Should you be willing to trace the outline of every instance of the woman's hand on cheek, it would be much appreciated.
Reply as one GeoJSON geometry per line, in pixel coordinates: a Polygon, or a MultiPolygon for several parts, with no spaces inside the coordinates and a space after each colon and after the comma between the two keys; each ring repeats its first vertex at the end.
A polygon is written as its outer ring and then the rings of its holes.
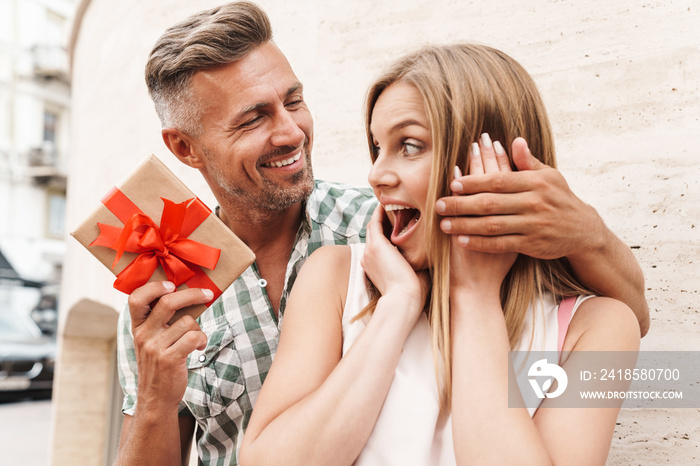
{"type": "MultiPolygon", "coordinates": [[[[508,157],[500,142],[498,141],[492,142],[488,134],[484,133],[481,137],[479,143],[472,143],[472,149],[468,157],[469,171],[469,175],[479,175],[502,172],[510,172],[512,171],[508,157]]],[[[461,173],[458,177],[455,172],[455,178],[461,177],[461,173]]]]}
{"type": "Polygon", "coordinates": [[[427,271],[417,274],[395,246],[384,236],[384,222],[386,218],[386,214],[382,205],[378,205],[374,212],[370,221],[367,226],[367,234],[365,251],[361,263],[366,274],[381,294],[385,296],[392,292],[398,292],[405,295],[410,295],[421,304],[421,309],[427,293],[428,284],[427,271]]]}
{"type": "MultiPolygon", "coordinates": [[[[451,240],[451,263],[450,267],[451,287],[458,289],[467,289],[479,292],[498,292],[503,280],[517,258],[517,253],[504,253],[500,254],[475,252],[465,247],[463,243],[463,238],[452,235],[451,240]]],[[[476,176],[503,171],[511,171],[508,157],[499,142],[492,143],[488,134],[483,134],[479,143],[474,143],[468,158],[469,162],[469,176],[476,176]]],[[[462,177],[461,171],[455,166],[455,178],[462,177]]]]}

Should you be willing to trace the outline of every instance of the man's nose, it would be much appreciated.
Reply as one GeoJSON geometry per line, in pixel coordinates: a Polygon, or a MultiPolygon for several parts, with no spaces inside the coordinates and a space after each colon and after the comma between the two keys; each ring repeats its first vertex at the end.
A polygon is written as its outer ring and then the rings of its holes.
{"type": "Polygon", "coordinates": [[[302,144],[306,137],[304,131],[302,130],[292,114],[285,110],[277,115],[274,121],[274,125],[273,134],[270,141],[276,146],[298,146],[302,144]]]}

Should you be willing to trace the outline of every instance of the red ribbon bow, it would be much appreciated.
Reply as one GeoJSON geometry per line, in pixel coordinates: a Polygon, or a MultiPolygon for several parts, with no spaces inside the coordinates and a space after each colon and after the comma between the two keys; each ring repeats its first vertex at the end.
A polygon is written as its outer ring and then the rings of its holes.
{"type": "Polygon", "coordinates": [[[116,188],[102,202],[125,223],[123,228],[99,223],[100,235],[91,245],[105,246],[117,252],[111,268],[116,266],[125,251],[140,254],[118,275],[113,287],[128,294],[148,281],[160,264],[168,279],[178,286],[193,278],[208,279],[199,267],[214,269],[219,259],[221,250],[186,238],[204,219],[209,212],[204,205],[195,198],[177,204],[162,197],[164,204],[160,227],[142,212],[116,188]],[[109,206],[109,200],[118,205],[109,206]],[[126,212],[132,212],[127,219],[126,212]]]}

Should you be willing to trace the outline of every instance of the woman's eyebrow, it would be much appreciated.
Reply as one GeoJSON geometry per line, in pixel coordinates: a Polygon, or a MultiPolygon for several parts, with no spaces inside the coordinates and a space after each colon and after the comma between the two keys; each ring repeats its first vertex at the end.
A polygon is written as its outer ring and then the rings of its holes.
{"type": "Polygon", "coordinates": [[[402,120],[396,123],[392,126],[390,128],[391,131],[393,131],[401,129],[410,126],[417,126],[421,127],[425,129],[428,129],[425,124],[417,120],[413,119],[405,119],[407,120],[402,120]]]}

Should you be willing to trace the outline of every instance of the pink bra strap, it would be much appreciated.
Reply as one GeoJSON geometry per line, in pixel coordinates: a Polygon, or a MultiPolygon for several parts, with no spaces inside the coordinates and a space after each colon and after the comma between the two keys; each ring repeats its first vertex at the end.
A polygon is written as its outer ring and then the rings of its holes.
{"type": "Polygon", "coordinates": [[[573,312],[577,297],[573,296],[564,299],[560,302],[558,312],[558,352],[561,353],[570,322],[573,312]]]}

